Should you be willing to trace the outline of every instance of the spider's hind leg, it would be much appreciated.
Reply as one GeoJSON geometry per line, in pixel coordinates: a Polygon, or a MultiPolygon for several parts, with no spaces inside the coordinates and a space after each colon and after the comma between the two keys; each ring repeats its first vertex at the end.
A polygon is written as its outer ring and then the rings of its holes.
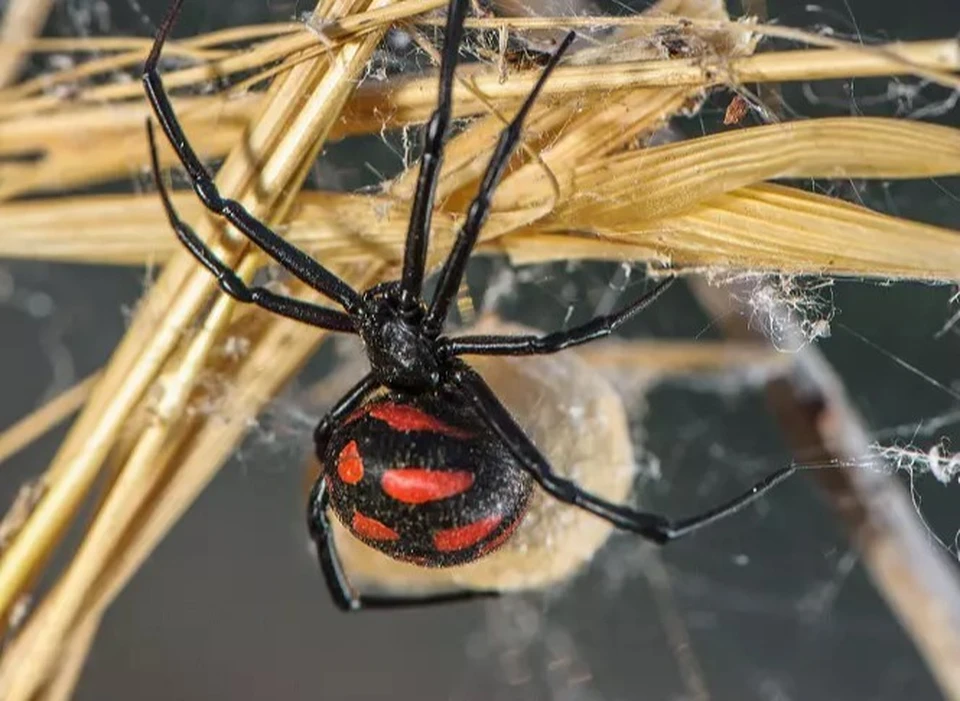
{"type": "Polygon", "coordinates": [[[661,515],[635,510],[625,506],[610,503],[579,488],[575,483],[558,475],[526,435],[479,374],[460,361],[454,378],[474,407],[520,462],[522,466],[547,493],[562,502],[575,506],[603,519],[620,529],[630,531],[659,544],[680,538],[738,511],[790,476],[796,469],[793,465],[776,471],[759,482],[746,492],[729,501],[695,516],[679,520],[671,520],[661,515]]]}
{"type": "MultiPolygon", "coordinates": [[[[367,609],[408,608],[498,596],[500,592],[468,590],[404,597],[360,595],[351,585],[338,555],[328,514],[329,494],[325,475],[321,474],[311,492],[307,508],[308,529],[315,545],[318,559],[325,582],[334,603],[341,611],[349,612],[367,609]]],[[[344,395],[318,424],[314,436],[318,460],[323,461],[327,444],[335,427],[353,412],[374,392],[382,385],[369,373],[344,395]]]]}
{"type": "Polygon", "coordinates": [[[344,612],[352,612],[362,610],[408,608],[451,603],[500,596],[498,591],[467,590],[403,597],[359,594],[351,585],[339,559],[328,514],[329,496],[325,478],[321,477],[312,490],[308,510],[308,518],[311,536],[316,546],[318,559],[327,587],[335,605],[344,612]]]}

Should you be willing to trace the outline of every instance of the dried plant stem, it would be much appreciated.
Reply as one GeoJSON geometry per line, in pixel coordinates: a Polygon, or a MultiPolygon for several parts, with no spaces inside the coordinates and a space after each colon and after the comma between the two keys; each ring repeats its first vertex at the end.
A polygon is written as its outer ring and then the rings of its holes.
{"type": "MultiPolygon", "coordinates": [[[[607,62],[601,65],[561,66],[544,89],[544,96],[558,96],[644,87],[687,86],[705,88],[720,84],[731,84],[915,74],[936,74],[937,82],[952,88],[960,88],[960,78],[951,73],[960,70],[960,48],[953,39],[889,44],[867,51],[861,48],[773,51],[742,58],[700,57],[694,59],[644,60],[607,62]]],[[[436,75],[429,73],[422,76],[362,85],[352,99],[347,114],[364,126],[349,126],[344,133],[375,133],[383,128],[424,121],[431,110],[436,75]]],[[[236,53],[218,62],[174,71],[166,81],[172,86],[185,86],[222,78],[236,71],[250,71],[313,45],[315,41],[308,33],[266,42],[253,50],[236,53]]],[[[460,71],[485,97],[502,109],[521,100],[532,87],[537,71],[512,74],[502,83],[500,73],[479,64],[461,67],[460,71]]],[[[64,100],[49,94],[16,100],[4,100],[0,106],[0,119],[10,119],[63,108],[64,100]]],[[[131,84],[112,84],[85,89],[80,100],[71,100],[67,107],[71,111],[93,104],[139,97],[139,87],[131,84]]],[[[461,85],[455,89],[455,108],[460,116],[485,112],[482,102],[461,85]]],[[[315,57],[329,50],[322,45],[306,53],[315,57]]],[[[420,12],[427,0],[420,0],[420,12]]]]}
{"type": "MultiPolygon", "coordinates": [[[[122,423],[156,377],[162,365],[210,293],[212,280],[185,255],[167,268],[146,301],[100,386],[110,389],[97,392],[60,454],[69,462],[12,545],[0,566],[0,610],[8,610],[13,595],[28,582],[89,487],[122,423]],[[187,268],[190,274],[175,299],[171,296],[187,268]],[[140,352],[127,354],[135,344],[140,352]]],[[[246,144],[239,146],[217,177],[225,193],[248,192],[241,200],[262,216],[283,216],[276,210],[278,195],[288,188],[298,189],[292,179],[303,175],[303,164],[319,146],[315,140],[327,133],[380,36],[376,34],[344,47],[337,61],[300,65],[273,89],[274,97],[246,144]],[[250,163],[250,153],[265,155],[262,163],[250,163]],[[263,202],[263,193],[275,193],[263,202]]],[[[95,574],[96,564],[107,558],[132,513],[121,505],[112,506],[113,491],[100,511],[105,520],[95,522],[78,558],[74,560],[58,587],[7,653],[0,668],[0,696],[8,700],[27,699],[43,683],[65,635],[77,615],[95,574]]],[[[191,361],[174,376],[176,381],[164,387],[162,406],[173,414],[189,392],[218,328],[227,321],[233,302],[219,297],[207,327],[186,351],[191,361]]],[[[160,448],[167,423],[156,422],[140,439],[114,489],[133,490],[146,479],[150,461],[160,448]]],[[[236,263],[236,252],[216,247],[226,260],[236,263]]],[[[202,226],[201,233],[210,236],[211,226],[202,226]]],[[[333,11],[349,11],[346,6],[333,11]]],[[[252,265],[244,268],[251,275],[252,265]]]]}
{"type": "Polygon", "coordinates": [[[83,619],[71,632],[70,639],[65,643],[63,656],[59,662],[54,677],[45,688],[39,701],[68,701],[73,697],[76,685],[88,656],[89,652],[99,628],[101,618],[91,616],[83,619]]]}
{"type": "MultiPolygon", "coordinates": [[[[170,285],[174,274],[184,275],[191,269],[185,262],[169,266],[143,305],[127,337],[127,343],[122,342],[104,376],[54,461],[54,468],[61,476],[54,482],[0,562],[0,611],[7,613],[21,591],[33,578],[72,518],[99,472],[100,467],[121,427],[154,378],[190,320],[190,312],[175,303],[170,285]],[[163,306],[172,306],[171,315],[163,317],[163,306]],[[144,349],[142,341],[149,337],[153,342],[144,349]],[[160,318],[171,321],[168,325],[155,323],[160,318]]],[[[206,282],[194,276],[195,283],[206,282]]]]}
{"type": "Polygon", "coordinates": [[[62,393],[0,434],[0,464],[31,443],[57,424],[79,409],[89,396],[95,383],[99,380],[99,373],[95,373],[62,393]]]}
{"type": "MultiPolygon", "coordinates": [[[[68,187],[130,176],[132,168],[145,162],[147,152],[142,124],[147,114],[146,107],[139,104],[81,107],[41,119],[33,116],[3,123],[0,127],[0,152],[12,155],[40,151],[47,155],[37,164],[9,163],[0,165],[0,199],[6,199],[46,189],[68,187]],[[65,136],[82,127],[86,129],[89,137],[81,147],[65,136]],[[90,152],[98,154],[97,158],[90,158],[90,152]]],[[[351,133],[371,132],[424,120],[432,107],[432,81],[417,80],[362,86],[351,100],[344,116],[331,136],[341,137],[351,133]]],[[[239,138],[246,123],[263,106],[259,95],[246,95],[239,99],[215,98],[196,98],[176,102],[204,157],[216,157],[226,152],[239,138]]],[[[475,86],[467,90],[458,85],[454,90],[463,90],[463,100],[454,104],[459,115],[486,111],[490,100],[499,110],[510,111],[516,100],[502,89],[526,80],[521,76],[515,76],[502,86],[495,80],[483,84],[494,92],[477,99],[475,86]]],[[[617,95],[632,95],[624,106],[623,125],[627,126],[641,93],[625,89],[614,94],[597,90],[598,84],[582,82],[584,67],[572,67],[581,73],[576,85],[586,90],[577,100],[600,100],[614,104],[623,99],[617,95]]],[[[658,65],[674,62],[648,62],[589,67],[596,74],[598,68],[615,75],[642,64],[656,73],[658,65]]],[[[841,56],[835,56],[832,72],[858,76],[855,66],[845,66],[841,56]]],[[[805,67],[807,79],[817,78],[816,64],[805,67]]],[[[172,154],[165,147],[161,153],[164,164],[172,164],[172,154]]],[[[695,91],[703,88],[703,81],[695,85],[677,89],[695,91]]],[[[799,71],[807,63],[798,55],[794,60],[799,71]]],[[[764,54],[757,59],[777,58],[778,54],[764,54]]],[[[930,53],[945,52],[941,41],[940,48],[930,53]]],[[[727,64],[732,65],[740,59],[728,59],[727,64]]],[[[553,81],[546,86],[548,94],[552,89],[553,81]]],[[[642,124],[644,120],[635,120],[632,124],[642,124]]]]}
{"type": "MultiPolygon", "coordinates": [[[[937,82],[946,80],[948,85],[957,85],[957,79],[937,71],[929,72],[922,63],[914,63],[896,50],[896,45],[867,45],[809,32],[791,27],[705,18],[684,18],[689,26],[701,29],[748,33],[796,41],[813,46],[818,46],[837,50],[852,51],[868,56],[884,57],[909,66],[910,72],[917,71],[917,75],[937,82]]],[[[472,18],[467,20],[467,27],[495,29],[535,29],[554,28],[571,29],[579,27],[594,28],[611,26],[626,27],[645,27],[656,28],[677,25],[676,16],[658,17],[646,14],[638,17],[605,18],[599,22],[599,18],[581,17],[510,17],[472,18]]],[[[436,23],[436,20],[424,20],[423,23],[436,23]]]]}
{"type": "MultiPolygon", "coordinates": [[[[343,46],[345,42],[355,40],[370,32],[383,31],[393,23],[445,6],[444,0],[408,0],[328,21],[317,21],[312,24],[313,31],[303,31],[302,25],[292,25],[291,29],[298,29],[267,40],[247,50],[221,52],[222,58],[200,50],[211,43],[256,36],[257,28],[237,28],[229,34],[222,32],[195,38],[187,42],[171,43],[171,54],[216,59],[204,64],[171,72],[164,81],[169,89],[221,79],[239,72],[247,72],[287,58],[286,70],[305,62],[327,55],[343,46]]],[[[69,84],[79,79],[140,65],[144,59],[152,42],[144,39],[116,39],[112,41],[134,41],[138,48],[122,54],[95,60],[53,75],[46,75],[0,91],[0,99],[4,104],[0,114],[18,111],[31,104],[55,106],[61,98],[46,96],[35,97],[33,101],[25,100],[28,96],[48,90],[55,84],[69,84]]],[[[84,91],[84,101],[106,101],[138,96],[140,86],[124,83],[113,83],[84,91]]],[[[276,72],[273,68],[265,68],[250,81],[254,83],[262,82],[276,72]]],[[[266,34],[276,34],[277,25],[270,25],[266,34]]]]}
{"type": "MultiPolygon", "coordinates": [[[[106,609],[132,576],[226,460],[266,400],[276,394],[287,380],[297,371],[324,338],[323,333],[288,320],[274,319],[263,337],[239,370],[223,402],[224,415],[189,438],[175,457],[177,470],[161,495],[142,512],[124,548],[115,552],[88,596],[83,609],[70,634],[72,648],[85,649],[82,643],[90,626],[96,627],[106,609]],[[74,637],[82,644],[72,646],[74,637]]],[[[352,284],[361,288],[375,281],[380,271],[374,266],[361,275],[347,276],[352,284]]],[[[63,673],[70,673],[69,666],[63,673]]]]}
{"type": "MultiPolygon", "coordinates": [[[[394,22],[411,19],[442,6],[442,0],[413,0],[407,2],[329,21],[308,23],[315,36],[302,31],[303,25],[296,23],[282,23],[220,30],[169,46],[169,54],[208,60],[220,58],[219,52],[204,49],[221,44],[278,36],[276,40],[262,44],[249,51],[223,57],[207,66],[173,72],[168,80],[171,87],[213,79],[270,62],[278,57],[313,48],[320,52],[330,51],[343,41],[394,22]],[[316,46],[316,34],[321,35],[321,46],[316,46]]],[[[148,39],[117,37],[74,39],[38,39],[26,42],[17,37],[5,45],[6,51],[125,51],[125,54],[90,61],[82,65],[28,81],[0,92],[5,102],[24,97],[57,84],[66,84],[84,77],[136,65],[143,60],[150,43],[148,39]]],[[[945,80],[952,84],[957,79],[937,73],[937,68],[900,51],[898,45],[863,45],[797,29],[773,25],[749,24],[727,20],[685,17],[685,26],[706,30],[772,36],[900,63],[902,69],[936,81],[945,80]]],[[[634,17],[520,17],[472,18],[467,20],[467,26],[476,28],[532,30],[541,29],[585,29],[614,27],[654,29],[677,25],[677,16],[655,16],[645,13],[634,17]]],[[[106,92],[94,93],[91,98],[121,97],[111,92],[123,87],[105,85],[106,92]]],[[[436,25],[442,21],[418,18],[417,23],[436,25]]]]}
{"type": "MultiPolygon", "coordinates": [[[[960,699],[960,576],[928,534],[916,514],[912,500],[895,476],[871,469],[839,468],[819,470],[812,474],[847,527],[874,582],[914,642],[944,694],[951,701],[960,699]]],[[[806,345],[794,356],[795,368],[790,376],[769,382],[766,390],[772,410],[792,446],[798,462],[843,465],[877,462],[866,429],[847,397],[841,381],[816,349],[806,345]]],[[[735,295],[700,284],[695,289],[697,296],[729,336],[745,339],[758,336],[745,321],[754,312],[731,300],[746,299],[748,295],[735,295]]],[[[790,329],[788,318],[783,309],[773,311],[778,329],[790,329]]]]}
{"type": "MultiPolygon", "coordinates": [[[[11,155],[41,152],[46,155],[37,163],[9,162],[0,164],[0,200],[49,189],[78,186],[132,175],[134,168],[145,163],[147,153],[143,125],[148,110],[142,102],[96,106],[78,102],[62,112],[40,117],[31,108],[26,115],[0,123],[0,153],[11,155]],[[80,145],[68,136],[81,127],[89,137],[80,145]]],[[[330,137],[338,138],[355,133],[371,133],[424,120],[432,109],[434,78],[361,85],[330,137]]],[[[238,140],[249,120],[263,108],[261,94],[247,94],[235,99],[227,96],[182,99],[175,102],[204,157],[215,158],[225,153],[238,140]]],[[[662,76],[662,70],[674,71],[675,61],[647,61],[600,66],[561,68],[558,74],[573,70],[574,85],[563,90],[583,89],[577,100],[616,105],[623,101],[618,134],[642,126],[645,120],[636,118],[643,91],[625,88],[612,93],[604,87],[603,75],[634,76],[635,82],[662,76]]],[[[469,70],[462,73],[478,82],[468,90],[458,84],[462,99],[454,104],[458,116],[487,112],[489,103],[503,111],[513,110],[522,92],[509,86],[526,84],[526,74],[514,76],[502,86],[494,75],[477,77],[469,70]]],[[[850,76],[869,74],[876,67],[848,64],[840,52],[791,52],[789,65],[806,79],[817,79],[819,68],[829,68],[829,73],[850,76]],[[808,55],[823,53],[825,63],[821,66],[808,55]]],[[[922,52],[931,60],[959,52],[954,42],[902,46],[898,49],[919,59],[922,52]]],[[[783,55],[774,53],[742,59],[728,58],[722,63],[727,69],[746,59],[766,62],[761,68],[773,81],[782,77],[773,67],[785,61],[783,55]]],[[[694,94],[706,85],[702,77],[692,85],[675,87],[684,95],[694,94]]],[[[164,164],[173,164],[172,153],[166,147],[160,151],[164,164]]],[[[649,102],[668,110],[670,101],[663,96],[649,102]]],[[[22,107],[32,100],[0,103],[0,112],[7,106],[22,107]]],[[[549,95],[557,83],[552,80],[545,88],[549,95]]],[[[600,124],[616,116],[600,115],[600,124]]],[[[954,67],[960,68],[960,58],[954,57],[954,67]]],[[[859,60],[859,55],[852,54],[846,58],[859,60]]],[[[732,79],[745,78],[734,73],[732,79]]]]}
{"type": "MultiPolygon", "coordinates": [[[[886,53],[866,54],[860,51],[844,49],[781,51],[711,62],[710,58],[630,61],[588,66],[560,66],[543,89],[544,98],[578,95],[585,93],[647,87],[694,86],[705,88],[723,84],[735,85],[750,82],[782,82],[800,80],[899,75],[916,73],[911,64],[937,70],[939,83],[960,90],[960,78],[948,72],[960,70],[960,48],[953,39],[889,45],[886,53]]],[[[430,87],[437,79],[431,75],[397,80],[388,87],[376,85],[361,86],[349,109],[367,116],[386,111],[385,97],[389,94],[389,104],[401,113],[400,122],[422,121],[430,104],[430,87]]],[[[472,79],[474,86],[491,101],[519,100],[529,92],[536,79],[536,72],[517,73],[501,84],[499,74],[486,68],[470,66],[464,71],[472,79]]],[[[468,113],[479,113],[482,107],[468,91],[458,85],[454,87],[455,102],[468,113]]]]}
{"type": "MultiPolygon", "coordinates": [[[[29,699],[34,691],[41,687],[60,654],[64,638],[79,612],[87,596],[136,514],[164,475],[155,464],[168,436],[170,426],[176,423],[184,411],[193,386],[193,381],[200,373],[221,329],[226,327],[233,302],[227,296],[220,296],[200,329],[193,338],[185,355],[180,361],[173,375],[164,378],[164,392],[156,408],[153,421],[138,439],[133,451],[118,476],[66,572],[59,581],[55,592],[46,598],[13,648],[8,652],[0,669],[0,696],[6,699],[29,699]],[[18,651],[25,656],[18,660],[18,651]]],[[[248,264],[240,273],[250,279],[254,267],[248,264]]]]}
{"type": "MultiPolygon", "coordinates": [[[[100,52],[136,52],[141,63],[145,58],[154,39],[148,37],[96,36],[78,37],[44,37],[20,38],[3,44],[0,48],[0,53],[15,50],[25,50],[33,54],[100,52]]],[[[223,44],[265,39],[273,36],[294,33],[302,29],[302,25],[290,23],[269,24],[261,24],[217,30],[191,38],[181,39],[165,48],[165,54],[184,57],[209,58],[231,51],[210,48],[223,44]]],[[[49,75],[50,79],[59,80],[60,76],[73,69],[67,68],[49,75]]],[[[17,84],[18,88],[30,81],[23,81],[17,84]]],[[[93,63],[100,59],[93,59],[83,65],[93,63]]]]}
{"type": "MultiPolygon", "coordinates": [[[[594,212],[580,212],[576,228],[562,213],[565,202],[557,203],[561,213],[531,222],[519,231],[510,231],[513,213],[491,215],[491,230],[510,233],[488,239],[479,250],[508,254],[518,264],[580,259],[669,261],[678,269],[720,268],[941,281],[960,281],[960,253],[957,232],[882,214],[832,198],[774,184],[756,184],[714,196],[687,210],[648,220],[640,206],[609,218],[607,200],[620,198],[609,191],[597,190],[594,212]]],[[[0,208],[0,215],[8,225],[6,237],[0,232],[0,256],[77,262],[138,265],[164,263],[180,250],[153,197],[110,195],[17,204],[0,208]],[[59,224],[70,220],[69,230],[59,224]]],[[[398,260],[406,227],[404,203],[390,197],[321,192],[301,193],[284,231],[289,240],[329,263],[358,263],[398,260]]],[[[450,243],[460,218],[440,211],[434,218],[434,240],[441,251],[450,243]]],[[[174,197],[185,216],[199,216],[202,208],[190,192],[174,197]]],[[[689,164],[692,171],[710,170],[707,148],[703,159],[689,164]]],[[[643,193],[651,189],[641,181],[630,186],[643,193]]],[[[673,185],[659,192],[669,201],[673,185]]],[[[683,201],[690,192],[680,192],[676,198],[683,201]]],[[[682,178],[674,186],[685,188],[682,178]]]]}
{"type": "MultiPolygon", "coordinates": [[[[53,0],[8,0],[0,28],[0,39],[5,44],[12,41],[21,41],[25,38],[35,36],[41,29],[53,4],[53,0]]],[[[15,80],[27,51],[17,48],[11,50],[0,52],[0,86],[4,86],[15,80]]]]}

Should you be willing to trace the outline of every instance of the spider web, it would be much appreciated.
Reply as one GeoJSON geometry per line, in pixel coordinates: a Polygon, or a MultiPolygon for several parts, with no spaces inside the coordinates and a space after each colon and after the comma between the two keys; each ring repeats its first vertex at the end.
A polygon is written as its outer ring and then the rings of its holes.
{"type": "MultiPolygon", "coordinates": [[[[314,422],[331,400],[360,373],[355,346],[328,344],[297,384],[261,416],[240,453],[110,611],[76,698],[182,698],[245,698],[544,699],[675,699],[940,698],[921,659],[870,583],[856,552],[814,490],[802,476],[724,524],[660,552],[625,535],[614,538],[582,576],[554,590],[476,606],[344,618],[331,610],[305,545],[299,499],[300,467],[314,422]],[[306,391],[322,378],[322,392],[306,391]]],[[[784,355],[813,344],[832,363],[873,435],[872,455],[845,465],[805,464],[810,469],[899,471],[932,538],[956,561],[960,526],[956,513],[960,437],[956,359],[960,344],[960,305],[955,288],[855,280],[716,274],[711,284],[744,288],[752,324],[784,355]],[[789,309],[786,328],[768,314],[773,307],[789,309]]],[[[751,373],[717,373],[671,379],[654,387],[620,378],[633,423],[638,469],[638,499],[647,507],[677,516],[696,512],[742,490],[758,477],[793,461],[764,403],[759,379],[751,373]]],[[[138,272],[5,262],[0,270],[0,325],[20,342],[0,351],[5,377],[4,423],[103,363],[125,326],[118,297],[133,305],[145,281],[138,272]]],[[[570,263],[514,268],[501,259],[483,259],[468,271],[471,307],[553,330],[605,313],[644,290],[644,270],[631,264],[570,263]]],[[[786,86],[778,104],[764,94],[749,95],[753,115],[883,114],[957,124],[957,95],[914,79],[888,78],[786,86]]],[[[907,15],[902,4],[837,1],[816,6],[784,2],[768,7],[778,21],[856,40],[942,36],[948,3],[922,0],[907,15]]],[[[797,185],[857,202],[878,210],[939,225],[960,228],[960,185],[953,179],[918,182],[804,182],[797,185]]],[[[418,135],[413,131],[330,146],[314,177],[318,184],[345,189],[372,188],[416,158],[418,135]]],[[[52,20],[54,33],[150,33],[167,0],[66,0],[52,20]]],[[[711,340],[722,336],[689,294],[675,290],[629,326],[624,336],[711,340]]],[[[188,2],[181,32],[297,16],[306,6],[292,1],[235,0],[229,3],[188,2]]],[[[430,63],[400,32],[370,70],[369,80],[430,63]]],[[[48,458],[62,435],[56,434],[17,458],[1,480],[4,499],[48,458]]],[[[720,92],[694,116],[669,128],[690,135],[713,132],[732,95],[720,92]]],[[[566,0],[533,10],[558,14],[596,10],[566,0]]],[[[630,7],[614,2],[600,10],[630,12],[630,7]]],[[[216,402],[196,410],[218,412],[216,402]]]]}

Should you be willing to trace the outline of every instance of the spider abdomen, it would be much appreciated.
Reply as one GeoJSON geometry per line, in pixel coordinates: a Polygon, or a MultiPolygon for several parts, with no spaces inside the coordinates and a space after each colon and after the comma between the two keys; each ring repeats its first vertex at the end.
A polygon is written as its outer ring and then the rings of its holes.
{"type": "Polygon", "coordinates": [[[532,482],[507,449],[461,401],[440,391],[414,395],[386,394],[366,403],[334,429],[321,457],[333,509],[338,519],[357,538],[393,558],[427,567],[443,567],[468,563],[498,548],[510,535],[524,516],[532,493],[532,482]]]}

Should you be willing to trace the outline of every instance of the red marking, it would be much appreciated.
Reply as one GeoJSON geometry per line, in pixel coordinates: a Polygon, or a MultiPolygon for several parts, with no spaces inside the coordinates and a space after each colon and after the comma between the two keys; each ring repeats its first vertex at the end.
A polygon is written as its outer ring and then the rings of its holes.
{"type": "Polygon", "coordinates": [[[486,537],[498,527],[503,518],[501,514],[496,514],[467,525],[438,531],[434,535],[434,547],[441,552],[448,552],[461,550],[475,545],[486,537]]]}
{"type": "Polygon", "coordinates": [[[358,535],[372,540],[383,541],[395,541],[399,539],[399,534],[395,531],[379,521],[375,519],[365,516],[355,510],[352,522],[352,529],[358,535]]]}
{"type": "Polygon", "coordinates": [[[362,479],[364,472],[364,466],[358,448],[356,441],[351,441],[340,452],[337,465],[338,475],[343,482],[349,484],[356,484],[362,479]]]}
{"type": "Polygon", "coordinates": [[[386,423],[393,429],[406,432],[417,431],[427,431],[450,436],[456,438],[470,438],[473,433],[449,425],[430,415],[414,407],[390,402],[375,404],[369,411],[369,415],[386,423]]]}
{"type": "Polygon", "coordinates": [[[522,510],[514,522],[507,527],[503,532],[490,542],[482,547],[477,556],[481,557],[497,549],[505,543],[516,531],[527,514],[529,510],[531,500],[528,499],[522,510]]]}
{"type": "Polygon", "coordinates": [[[482,547],[477,557],[485,555],[501,547],[514,533],[522,520],[523,515],[518,519],[494,539],[482,547]]]}
{"type": "Polygon", "coordinates": [[[343,425],[347,425],[364,416],[373,408],[374,404],[366,404],[353,411],[343,422],[343,425]]]}
{"type": "Polygon", "coordinates": [[[462,493],[474,484],[474,475],[466,471],[441,471],[413,468],[390,469],[384,472],[381,483],[382,487],[387,494],[395,499],[410,504],[419,504],[442,499],[462,493]]]}

